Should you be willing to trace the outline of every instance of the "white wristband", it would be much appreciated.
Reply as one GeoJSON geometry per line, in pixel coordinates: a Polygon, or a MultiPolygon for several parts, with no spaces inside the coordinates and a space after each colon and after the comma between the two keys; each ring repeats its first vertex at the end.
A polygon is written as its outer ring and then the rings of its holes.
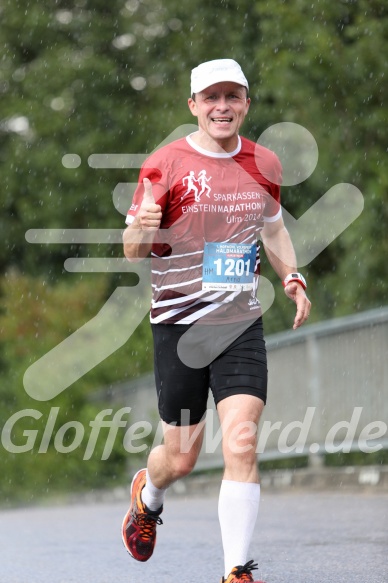
{"type": "Polygon", "coordinates": [[[302,286],[304,290],[307,288],[307,284],[305,279],[301,273],[295,272],[286,276],[282,283],[283,287],[286,287],[290,282],[294,281],[298,283],[302,286]]]}

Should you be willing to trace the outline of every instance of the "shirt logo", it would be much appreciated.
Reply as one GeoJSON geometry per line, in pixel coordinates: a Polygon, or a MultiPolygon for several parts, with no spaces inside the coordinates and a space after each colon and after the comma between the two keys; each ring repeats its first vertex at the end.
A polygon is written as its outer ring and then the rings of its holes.
{"type": "Polygon", "coordinates": [[[186,192],[182,195],[181,200],[191,193],[194,193],[194,198],[196,202],[200,201],[203,194],[210,198],[211,187],[209,186],[208,182],[210,182],[211,178],[206,176],[206,170],[201,170],[196,178],[194,171],[190,171],[182,180],[182,184],[187,187],[186,192]]]}

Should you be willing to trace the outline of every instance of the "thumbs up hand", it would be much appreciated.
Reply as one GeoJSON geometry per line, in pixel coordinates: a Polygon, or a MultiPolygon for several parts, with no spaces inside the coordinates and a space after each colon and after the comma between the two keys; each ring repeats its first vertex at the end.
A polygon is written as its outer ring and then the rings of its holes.
{"type": "Polygon", "coordinates": [[[152,190],[152,182],[147,178],[143,178],[144,192],[143,199],[136,218],[138,227],[143,230],[148,231],[156,231],[159,229],[162,217],[161,206],[155,202],[152,190]]]}

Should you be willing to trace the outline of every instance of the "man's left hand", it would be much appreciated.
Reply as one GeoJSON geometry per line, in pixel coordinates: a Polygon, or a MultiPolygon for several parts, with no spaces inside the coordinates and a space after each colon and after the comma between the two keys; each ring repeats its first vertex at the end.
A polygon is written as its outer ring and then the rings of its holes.
{"type": "Polygon", "coordinates": [[[298,283],[292,280],[284,289],[285,293],[291,300],[295,302],[297,308],[296,315],[294,321],[293,328],[294,330],[301,326],[308,318],[310,313],[311,307],[311,303],[308,298],[302,286],[298,283]]]}

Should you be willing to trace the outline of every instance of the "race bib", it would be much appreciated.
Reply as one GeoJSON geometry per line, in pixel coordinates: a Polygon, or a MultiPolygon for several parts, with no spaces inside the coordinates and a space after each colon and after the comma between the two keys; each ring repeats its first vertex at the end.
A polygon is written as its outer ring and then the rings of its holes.
{"type": "Polygon", "coordinates": [[[236,291],[249,291],[253,289],[254,285],[254,273],[256,257],[256,245],[232,243],[210,243],[206,242],[204,248],[203,272],[202,277],[202,290],[209,290],[236,291]]]}

